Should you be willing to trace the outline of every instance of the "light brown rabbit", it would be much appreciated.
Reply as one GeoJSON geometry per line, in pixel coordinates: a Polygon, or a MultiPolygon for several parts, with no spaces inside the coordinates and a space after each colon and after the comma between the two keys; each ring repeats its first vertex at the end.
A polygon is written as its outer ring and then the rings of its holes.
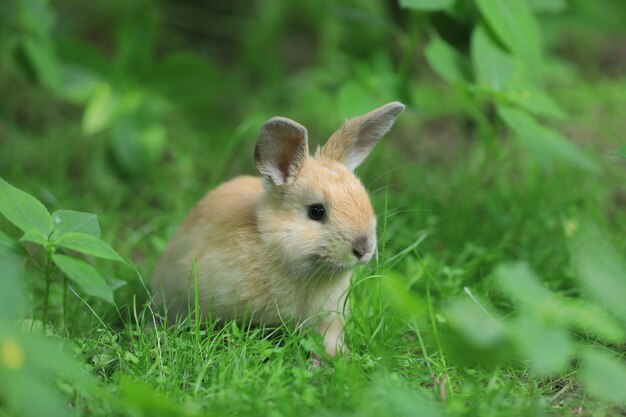
{"type": "Polygon", "coordinates": [[[348,308],[346,298],[353,265],[370,261],[376,249],[376,220],[367,192],[352,171],[361,163],[381,137],[388,131],[405,106],[393,101],[365,115],[347,120],[313,156],[309,156],[307,131],[303,126],[287,118],[277,117],[270,119],[262,127],[254,153],[255,166],[264,178],[241,176],[221,185],[207,194],[190,213],[167,246],[153,274],[152,284],[157,305],[166,310],[170,319],[181,313],[186,314],[194,305],[194,280],[191,269],[195,259],[201,313],[227,320],[248,316],[256,323],[275,325],[289,320],[313,328],[322,334],[326,352],[332,356],[345,349],[343,341],[344,316],[348,308]]]}

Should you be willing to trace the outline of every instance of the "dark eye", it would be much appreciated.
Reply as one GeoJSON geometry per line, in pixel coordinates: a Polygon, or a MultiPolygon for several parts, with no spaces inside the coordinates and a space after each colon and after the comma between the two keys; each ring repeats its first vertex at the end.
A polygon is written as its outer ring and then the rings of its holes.
{"type": "Polygon", "coordinates": [[[318,204],[313,204],[309,206],[308,213],[309,217],[313,220],[317,221],[321,221],[324,218],[325,214],[325,208],[322,204],[316,203],[318,204]]]}

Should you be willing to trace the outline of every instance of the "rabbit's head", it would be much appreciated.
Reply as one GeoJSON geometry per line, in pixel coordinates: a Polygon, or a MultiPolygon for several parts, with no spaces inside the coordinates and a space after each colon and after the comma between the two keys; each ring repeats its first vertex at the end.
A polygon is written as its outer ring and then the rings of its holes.
{"type": "Polygon", "coordinates": [[[376,248],[376,219],[367,192],[352,171],[362,162],[382,136],[389,130],[396,118],[405,108],[401,103],[393,102],[364,115],[346,121],[313,156],[309,156],[307,131],[303,126],[287,118],[277,117],[271,119],[263,125],[255,150],[254,158],[257,169],[265,178],[264,184],[265,190],[257,212],[258,229],[262,240],[270,252],[268,256],[276,258],[295,271],[307,273],[332,270],[339,273],[359,263],[367,263],[372,257],[376,248]]]}

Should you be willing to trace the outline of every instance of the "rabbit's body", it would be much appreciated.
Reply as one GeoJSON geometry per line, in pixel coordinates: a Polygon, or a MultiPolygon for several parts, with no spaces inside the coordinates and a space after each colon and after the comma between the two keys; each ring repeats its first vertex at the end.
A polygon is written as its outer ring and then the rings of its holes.
{"type": "Polygon", "coordinates": [[[365,263],[373,256],[376,243],[376,220],[366,191],[351,170],[362,161],[374,144],[388,129],[403,107],[400,103],[392,103],[373,112],[347,122],[314,157],[309,156],[306,130],[295,122],[281,118],[274,118],[265,124],[255,150],[255,163],[265,179],[243,176],[221,185],[206,195],[190,213],[168,245],[154,272],[152,283],[155,293],[155,302],[166,310],[170,319],[193,310],[195,300],[193,264],[197,277],[200,312],[225,320],[247,317],[255,322],[273,325],[288,321],[314,326],[323,336],[327,352],[332,355],[343,348],[342,331],[352,267],[358,262],[365,263]]]}
{"type": "Polygon", "coordinates": [[[254,323],[277,324],[290,319],[302,322],[315,315],[326,300],[330,301],[329,309],[344,308],[336,303],[349,286],[350,271],[341,270],[331,273],[320,271],[312,278],[317,266],[313,265],[309,268],[284,264],[279,256],[272,256],[272,248],[263,241],[257,215],[260,200],[263,194],[261,178],[242,176],[223,184],[210,192],[201,200],[183,222],[180,228],[170,242],[155,271],[152,284],[158,290],[155,299],[158,305],[166,302],[170,319],[175,319],[176,314],[192,309],[194,304],[194,280],[192,273],[194,259],[198,282],[199,304],[203,313],[228,320],[247,315],[254,323]],[[167,278],[173,276],[182,278],[174,280],[167,278]]]}

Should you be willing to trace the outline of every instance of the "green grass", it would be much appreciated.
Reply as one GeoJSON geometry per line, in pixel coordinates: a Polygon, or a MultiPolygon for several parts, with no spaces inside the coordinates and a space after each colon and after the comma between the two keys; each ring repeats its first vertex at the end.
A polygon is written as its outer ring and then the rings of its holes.
{"type": "MultiPolygon", "coordinates": [[[[494,284],[494,270],[500,263],[526,261],[551,291],[564,296],[579,297],[563,224],[570,219],[592,219],[621,254],[626,253],[626,190],[625,161],[607,154],[624,143],[626,77],[600,80],[574,74],[575,89],[567,88],[563,77],[554,77],[553,92],[571,116],[557,125],[598,161],[603,172],[594,176],[563,164],[540,166],[506,134],[489,137],[486,144],[477,142],[472,129],[463,126],[454,106],[463,100],[431,79],[420,93],[424,108],[409,109],[367,163],[357,172],[370,191],[379,219],[379,257],[356,272],[351,293],[352,312],[345,335],[352,354],[314,366],[308,358],[321,347],[319,337],[288,325],[278,329],[253,328],[246,323],[204,323],[203,327],[189,318],[176,326],[163,326],[147,305],[150,273],[162,249],[184,215],[207,190],[235,175],[253,173],[252,154],[256,131],[263,119],[255,112],[265,104],[252,100],[229,119],[208,115],[207,125],[219,126],[211,133],[188,129],[174,117],[167,153],[153,169],[132,180],[116,171],[104,136],[82,137],[79,108],[58,103],[40,90],[10,77],[0,80],[0,89],[16,99],[2,111],[7,120],[28,120],[0,125],[1,177],[40,199],[50,210],[64,208],[98,213],[104,239],[137,267],[137,271],[97,260],[94,264],[104,277],[127,280],[129,284],[116,291],[117,309],[71,295],[68,326],[51,330],[100,382],[98,389],[87,392],[70,380],[59,384],[62,393],[81,414],[93,416],[131,415],[404,416],[495,416],[566,415],[613,416],[626,411],[592,396],[578,380],[578,363],[574,361],[564,371],[550,376],[534,372],[521,354],[501,361],[467,349],[450,324],[449,304],[458,299],[488,305],[506,318],[516,317],[517,307],[494,284]],[[443,91],[450,95],[451,111],[422,118],[417,109],[429,115],[429,100],[443,91]]],[[[304,116],[318,140],[331,132],[314,128],[340,122],[339,114],[321,118],[319,109],[308,109],[305,102],[293,111],[304,116]]],[[[606,342],[583,331],[571,333],[577,343],[601,346],[624,359],[624,344],[606,342]]],[[[39,312],[41,286],[33,270],[27,276],[36,316],[39,312]]],[[[59,314],[61,294],[53,288],[51,315],[59,314]]],[[[0,228],[17,237],[17,231],[0,219],[0,228]]]]}

